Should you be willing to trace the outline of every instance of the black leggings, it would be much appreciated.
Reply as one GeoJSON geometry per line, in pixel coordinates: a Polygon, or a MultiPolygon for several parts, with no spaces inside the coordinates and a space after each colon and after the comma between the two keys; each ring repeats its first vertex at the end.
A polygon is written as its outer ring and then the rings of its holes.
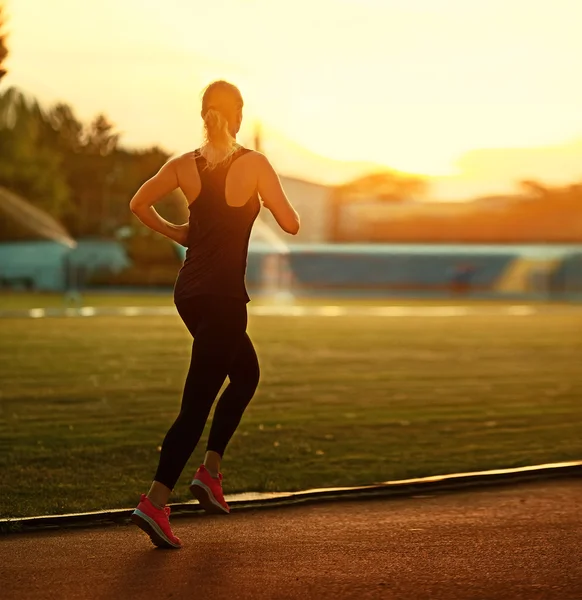
{"type": "Polygon", "coordinates": [[[217,296],[198,296],[187,300],[176,302],[177,311],[194,338],[191,361],[185,384],[180,412],[164,439],[155,480],[173,489],[201,436],[214,401],[228,375],[229,384],[220,397],[215,410],[206,450],[216,452],[222,456],[242,417],[243,413],[254,394],[259,381],[260,372],[256,352],[246,331],[247,323],[246,301],[234,298],[217,296]]]}

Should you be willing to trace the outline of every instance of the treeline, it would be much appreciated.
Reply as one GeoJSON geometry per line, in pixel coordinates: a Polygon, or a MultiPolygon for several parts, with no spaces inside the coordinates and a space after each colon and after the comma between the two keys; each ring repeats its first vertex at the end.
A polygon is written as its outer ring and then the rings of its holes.
{"type": "MultiPolygon", "coordinates": [[[[0,185],[47,212],[63,224],[74,238],[89,237],[113,238],[125,227],[140,230],[141,226],[128,209],[129,201],[141,184],[154,174],[169,159],[169,154],[157,146],[139,150],[124,148],[120,143],[120,137],[113,123],[102,113],[85,123],[78,119],[72,107],[64,103],[59,103],[47,109],[42,108],[36,100],[28,98],[14,87],[0,93],[0,185]]],[[[167,218],[178,222],[187,219],[184,201],[176,192],[159,204],[160,212],[167,218]]],[[[19,239],[34,238],[33,230],[21,227],[2,218],[0,222],[0,241],[19,239]]]]}
{"type": "Polygon", "coordinates": [[[451,204],[431,204],[399,202],[387,202],[371,207],[354,202],[344,214],[335,241],[349,242],[442,243],[570,243],[578,244],[582,242],[582,183],[558,186],[550,186],[534,181],[521,181],[521,193],[512,196],[479,198],[467,203],[451,204]]]}

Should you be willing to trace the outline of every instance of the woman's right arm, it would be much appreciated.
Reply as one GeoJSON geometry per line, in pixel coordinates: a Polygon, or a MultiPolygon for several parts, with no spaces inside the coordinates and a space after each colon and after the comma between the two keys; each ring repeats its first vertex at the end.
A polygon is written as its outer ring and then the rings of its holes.
{"type": "Polygon", "coordinates": [[[263,154],[259,154],[258,191],[263,201],[264,206],[270,210],[280,227],[287,233],[294,235],[298,233],[300,226],[300,217],[289,201],[283,189],[279,178],[271,164],[263,154]]]}

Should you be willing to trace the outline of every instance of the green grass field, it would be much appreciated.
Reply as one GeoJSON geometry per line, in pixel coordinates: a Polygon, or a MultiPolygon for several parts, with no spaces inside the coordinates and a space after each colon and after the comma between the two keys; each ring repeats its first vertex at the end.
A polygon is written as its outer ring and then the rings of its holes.
{"type": "MultiPolygon", "coordinates": [[[[287,491],[317,487],[355,485],[419,476],[581,459],[582,387],[582,314],[553,312],[525,317],[397,318],[349,317],[334,318],[250,317],[249,328],[261,361],[262,381],[226,454],[223,466],[226,493],[249,491],[287,491]]],[[[182,387],[188,365],[191,339],[178,317],[103,317],[88,318],[4,319],[0,322],[0,449],[0,516],[7,517],[133,507],[153,477],[162,440],[178,411],[182,387]]],[[[208,427],[170,501],[188,501],[188,480],[203,456],[208,427]]]]}

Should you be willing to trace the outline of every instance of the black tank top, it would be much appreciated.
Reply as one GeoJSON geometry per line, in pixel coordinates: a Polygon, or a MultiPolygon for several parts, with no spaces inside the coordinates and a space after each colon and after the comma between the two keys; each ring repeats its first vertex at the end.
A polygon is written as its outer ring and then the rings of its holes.
{"type": "Polygon", "coordinates": [[[235,151],[229,160],[213,169],[208,169],[206,162],[199,150],[195,150],[195,158],[201,181],[201,190],[199,196],[189,205],[189,230],[185,260],[177,278],[174,289],[174,301],[180,301],[195,296],[208,294],[233,297],[243,299],[247,304],[250,300],[245,283],[249,238],[253,224],[259,214],[260,202],[256,190],[246,204],[240,207],[232,207],[227,204],[225,194],[226,175],[233,162],[251,150],[241,147],[235,151]]]}

